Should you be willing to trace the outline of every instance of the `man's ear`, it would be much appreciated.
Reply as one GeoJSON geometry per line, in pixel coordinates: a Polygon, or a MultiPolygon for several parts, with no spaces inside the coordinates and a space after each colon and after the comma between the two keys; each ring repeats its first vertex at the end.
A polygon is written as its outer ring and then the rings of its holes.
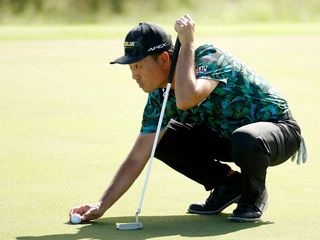
{"type": "Polygon", "coordinates": [[[170,66],[170,57],[168,52],[164,51],[165,52],[161,53],[160,58],[159,60],[163,67],[167,67],[166,68],[170,66]]]}

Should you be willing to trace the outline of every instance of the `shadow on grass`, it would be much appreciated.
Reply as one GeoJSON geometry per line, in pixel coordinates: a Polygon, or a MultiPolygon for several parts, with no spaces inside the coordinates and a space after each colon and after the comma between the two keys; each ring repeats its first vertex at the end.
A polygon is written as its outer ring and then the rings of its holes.
{"type": "Polygon", "coordinates": [[[272,224],[273,222],[241,223],[233,223],[228,220],[228,214],[220,214],[213,216],[187,215],[163,216],[142,216],[140,220],[144,224],[144,228],[139,230],[120,231],[115,228],[115,223],[122,223],[135,221],[134,217],[117,217],[105,218],[85,224],[80,224],[78,233],[72,234],[59,234],[40,236],[22,236],[15,238],[18,240],[36,240],[40,239],[47,240],[64,240],[89,239],[101,240],[106,239],[120,239],[141,240],[166,236],[175,236],[198,237],[223,235],[245,229],[257,227],[268,224],[272,224]]]}

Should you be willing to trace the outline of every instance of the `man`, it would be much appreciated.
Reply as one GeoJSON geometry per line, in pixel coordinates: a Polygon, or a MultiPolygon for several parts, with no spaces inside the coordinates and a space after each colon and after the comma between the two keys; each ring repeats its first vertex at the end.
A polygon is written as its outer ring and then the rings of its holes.
{"type": "MultiPolygon", "coordinates": [[[[180,40],[181,46],[172,87],[168,101],[159,142],[155,156],[176,170],[204,186],[211,194],[204,203],[190,204],[188,212],[199,214],[217,214],[233,203],[238,203],[229,219],[233,221],[256,221],[260,219],[267,205],[266,172],[268,167],[280,164],[290,158],[299,148],[301,140],[300,129],[290,113],[287,102],[262,78],[235,58],[213,45],[204,45],[195,49],[194,42],[195,26],[190,16],[186,15],[176,20],[174,27],[180,40]],[[234,171],[225,162],[233,162],[241,168],[241,173],[234,171]]],[[[171,61],[171,57],[173,48],[171,38],[163,29],[154,24],[140,23],[127,34],[124,44],[125,55],[110,63],[129,64],[132,73],[132,77],[143,91],[149,94],[143,117],[141,130],[132,149],[98,203],[71,208],[70,214],[79,213],[83,222],[101,217],[130,187],[139,175],[149,159],[157,125],[171,61]]]]}

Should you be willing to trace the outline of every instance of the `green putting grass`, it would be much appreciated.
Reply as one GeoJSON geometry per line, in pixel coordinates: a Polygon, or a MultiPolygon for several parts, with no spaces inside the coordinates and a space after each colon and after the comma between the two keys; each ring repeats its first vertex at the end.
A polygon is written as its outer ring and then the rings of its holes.
{"type": "MultiPolygon", "coordinates": [[[[49,240],[82,239],[257,239],[319,239],[320,235],[320,192],[318,184],[320,179],[319,148],[319,91],[320,85],[319,76],[320,34],[300,32],[289,34],[238,34],[236,29],[233,37],[231,29],[221,32],[206,32],[200,27],[197,43],[212,42],[229,51],[254,68],[274,85],[288,100],[293,113],[301,126],[309,153],[308,163],[303,166],[297,166],[289,161],[278,167],[269,168],[267,183],[270,197],[269,206],[261,224],[235,224],[226,220],[236,205],[229,206],[222,214],[215,216],[199,216],[186,214],[186,209],[191,202],[205,199],[207,194],[202,187],[173,171],[159,161],[154,162],[141,215],[144,230],[124,232],[115,229],[115,222],[133,222],[143,184],[145,171],[124,197],[99,220],[85,225],[67,225],[69,209],[74,206],[97,201],[131,147],[139,130],[142,112],[147,95],[142,92],[131,78],[128,66],[110,66],[108,62],[121,55],[123,38],[120,33],[104,35],[102,27],[100,36],[91,37],[72,29],[77,37],[42,37],[36,27],[32,27],[36,33],[27,37],[14,37],[2,34],[0,44],[0,211],[0,239],[18,239],[23,240],[42,239],[49,240]]],[[[0,33],[4,33],[6,28],[0,26],[0,33]]],[[[129,28],[121,27],[121,34],[129,28]]],[[[17,29],[13,34],[21,34],[17,29]]]]}

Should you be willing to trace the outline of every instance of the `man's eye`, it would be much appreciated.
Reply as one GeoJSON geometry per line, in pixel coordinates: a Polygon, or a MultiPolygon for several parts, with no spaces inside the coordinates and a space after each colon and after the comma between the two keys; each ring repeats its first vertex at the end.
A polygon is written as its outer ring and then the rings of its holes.
{"type": "Polygon", "coordinates": [[[141,67],[141,65],[139,64],[134,64],[130,65],[130,68],[134,70],[142,68],[141,67]]]}

